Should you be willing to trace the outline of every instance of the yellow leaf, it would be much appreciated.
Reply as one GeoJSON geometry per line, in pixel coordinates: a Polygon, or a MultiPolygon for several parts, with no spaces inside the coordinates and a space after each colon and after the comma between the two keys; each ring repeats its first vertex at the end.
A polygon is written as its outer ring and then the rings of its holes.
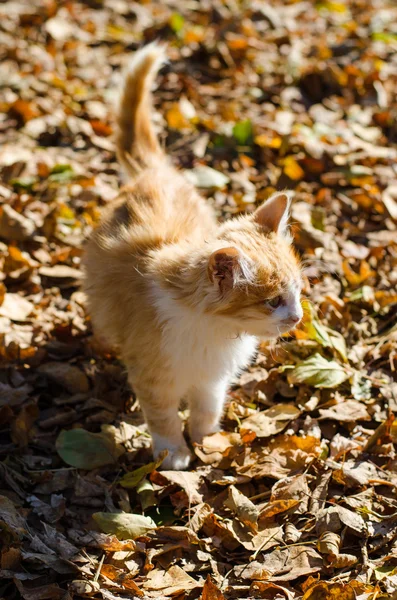
{"type": "Polygon", "coordinates": [[[261,134],[257,136],[254,139],[255,144],[256,144],[261,147],[280,148],[282,143],[282,138],[279,136],[275,136],[273,137],[266,134],[261,134]]]}
{"type": "Polygon", "coordinates": [[[182,113],[180,107],[178,103],[173,103],[171,107],[166,114],[166,118],[168,126],[172,129],[179,130],[177,131],[184,129],[192,127],[189,122],[182,113]]]}
{"type": "Polygon", "coordinates": [[[297,162],[292,156],[287,156],[284,161],[284,173],[291,179],[295,181],[302,179],[304,176],[304,171],[297,162]]]}
{"type": "Polygon", "coordinates": [[[186,29],[184,33],[184,38],[183,40],[185,44],[195,43],[193,42],[199,43],[203,41],[205,37],[205,31],[204,27],[196,26],[189,29],[186,29]]]}

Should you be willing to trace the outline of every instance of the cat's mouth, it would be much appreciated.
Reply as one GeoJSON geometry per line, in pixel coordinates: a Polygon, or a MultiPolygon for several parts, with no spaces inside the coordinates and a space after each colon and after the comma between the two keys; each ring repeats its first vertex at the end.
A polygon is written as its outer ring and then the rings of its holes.
{"type": "Polygon", "coordinates": [[[286,333],[295,329],[298,325],[300,321],[301,320],[295,321],[297,320],[292,321],[292,320],[288,322],[283,322],[278,325],[277,328],[280,334],[281,333],[286,333]]]}

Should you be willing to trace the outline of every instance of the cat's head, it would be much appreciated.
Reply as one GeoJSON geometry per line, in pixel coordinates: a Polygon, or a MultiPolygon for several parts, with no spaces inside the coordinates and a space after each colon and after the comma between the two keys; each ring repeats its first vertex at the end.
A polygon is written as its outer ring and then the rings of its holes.
{"type": "Polygon", "coordinates": [[[287,230],[290,200],[287,193],[279,193],[272,196],[252,214],[231,220],[223,225],[219,238],[219,248],[212,253],[208,262],[208,276],[211,286],[210,302],[207,311],[232,321],[240,331],[266,338],[273,338],[294,328],[299,322],[303,315],[300,299],[302,279],[299,261],[291,245],[291,238],[287,230]]]}

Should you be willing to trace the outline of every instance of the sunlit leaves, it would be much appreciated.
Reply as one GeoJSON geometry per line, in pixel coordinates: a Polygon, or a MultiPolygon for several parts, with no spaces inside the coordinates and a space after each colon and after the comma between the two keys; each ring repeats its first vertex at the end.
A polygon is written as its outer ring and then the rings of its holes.
{"type": "Polygon", "coordinates": [[[350,373],[348,369],[335,361],[325,359],[321,354],[315,354],[306,360],[299,363],[292,371],[288,373],[288,378],[289,382],[295,384],[304,383],[319,388],[336,388],[350,377],[350,373]]]}
{"type": "Polygon", "coordinates": [[[138,514],[118,513],[109,513],[99,512],[93,514],[93,518],[104,533],[114,534],[120,540],[134,539],[143,535],[144,535],[151,530],[156,528],[156,525],[150,517],[144,516],[138,514]]]}
{"type": "Polygon", "coordinates": [[[238,143],[238,144],[243,145],[249,144],[252,140],[253,130],[251,121],[249,119],[242,121],[235,124],[233,128],[233,135],[238,143]]]}

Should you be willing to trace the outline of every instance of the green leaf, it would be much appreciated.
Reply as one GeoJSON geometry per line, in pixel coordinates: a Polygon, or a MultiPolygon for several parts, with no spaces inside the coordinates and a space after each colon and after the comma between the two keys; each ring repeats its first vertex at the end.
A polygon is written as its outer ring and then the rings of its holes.
{"type": "Polygon", "coordinates": [[[288,373],[288,379],[289,383],[294,384],[306,383],[317,388],[335,388],[349,378],[350,374],[348,370],[337,362],[333,360],[329,361],[317,353],[308,359],[299,363],[292,372],[288,373]]]}
{"type": "Polygon", "coordinates": [[[163,450],[160,454],[157,460],[149,463],[131,472],[127,473],[120,479],[120,483],[122,487],[129,489],[134,488],[149,474],[160,466],[163,461],[168,454],[168,450],[163,450]]]}
{"type": "Polygon", "coordinates": [[[75,179],[76,175],[71,165],[67,164],[56,164],[52,169],[50,175],[48,179],[51,181],[61,183],[66,183],[75,179]]]}
{"type": "Polygon", "coordinates": [[[374,32],[370,35],[374,41],[380,41],[386,43],[392,43],[397,41],[397,35],[396,33],[381,31],[379,32],[374,32]]]}
{"type": "Polygon", "coordinates": [[[177,13],[173,13],[170,18],[169,20],[169,24],[172,30],[177,34],[181,32],[184,26],[185,20],[183,16],[181,14],[177,13]]]}
{"type": "Polygon", "coordinates": [[[245,145],[252,142],[253,136],[253,130],[251,121],[248,119],[243,121],[236,123],[233,128],[233,135],[237,142],[241,145],[245,145]]]}
{"type": "Polygon", "coordinates": [[[73,169],[71,165],[69,164],[64,164],[60,163],[55,165],[54,166],[51,170],[50,174],[56,174],[73,171],[73,169]]]}
{"type": "Polygon", "coordinates": [[[333,348],[347,363],[347,350],[345,340],[341,334],[322,324],[318,319],[315,314],[312,306],[309,302],[305,302],[304,309],[307,316],[305,326],[305,330],[308,336],[322,346],[328,348],[333,348]]]}
{"type": "Polygon", "coordinates": [[[190,182],[194,185],[200,188],[224,188],[230,180],[229,177],[218,171],[209,167],[202,165],[200,165],[192,169],[185,171],[185,175],[190,182]]]}
{"type": "Polygon", "coordinates": [[[313,227],[319,230],[324,231],[325,231],[325,216],[326,212],[323,207],[318,206],[314,206],[312,209],[311,214],[311,223],[313,227]]]}
{"type": "Polygon", "coordinates": [[[134,539],[146,534],[149,531],[157,527],[155,522],[149,517],[137,514],[123,513],[109,513],[99,512],[91,515],[104,533],[113,534],[120,540],[134,539]]]}
{"type": "Polygon", "coordinates": [[[56,449],[59,455],[68,465],[82,469],[91,470],[105,465],[114,463],[120,455],[124,453],[125,449],[121,446],[116,444],[112,437],[103,433],[96,434],[82,429],[74,429],[66,431],[62,431],[59,435],[56,441],[56,449]]]}
{"type": "Polygon", "coordinates": [[[10,180],[10,183],[16,191],[19,190],[32,191],[34,185],[37,181],[36,178],[32,177],[22,177],[20,178],[14,178],[10,180]]]}
{"type": "Polygon", "coordinates": [[[381,581],[392,576],[396,574],[397,570],[395,564],[388,564],[390,565],[385,565],[375,568],[374,571],[375,578],[377,581],[381,581]]]}
{"type": "Polygon", "coordinates": [[[318,342],[321,345],[325,347],[331,347],[331,342],[330,337],[325,327],[314,316],[311,323],[312,327],[312,334],[311,338],[318,342]]]}
{"type": "Polygon", "coordinates": [[[151,482],[145,477],[137,486],[137,491],[141,504],[142,510],[145,511],[146,509],[157,505],[157,500],[154,492],[154,488],[151,482]]]}
{"type": "Polygon", "coordinates": [[[347,300],[350,302],[358,303],[362,302],[368,304],[372,304],[375,298],[375,296],[373,288],[367,285],[365,285],[360,288],[352,292],[347,300]]]}

